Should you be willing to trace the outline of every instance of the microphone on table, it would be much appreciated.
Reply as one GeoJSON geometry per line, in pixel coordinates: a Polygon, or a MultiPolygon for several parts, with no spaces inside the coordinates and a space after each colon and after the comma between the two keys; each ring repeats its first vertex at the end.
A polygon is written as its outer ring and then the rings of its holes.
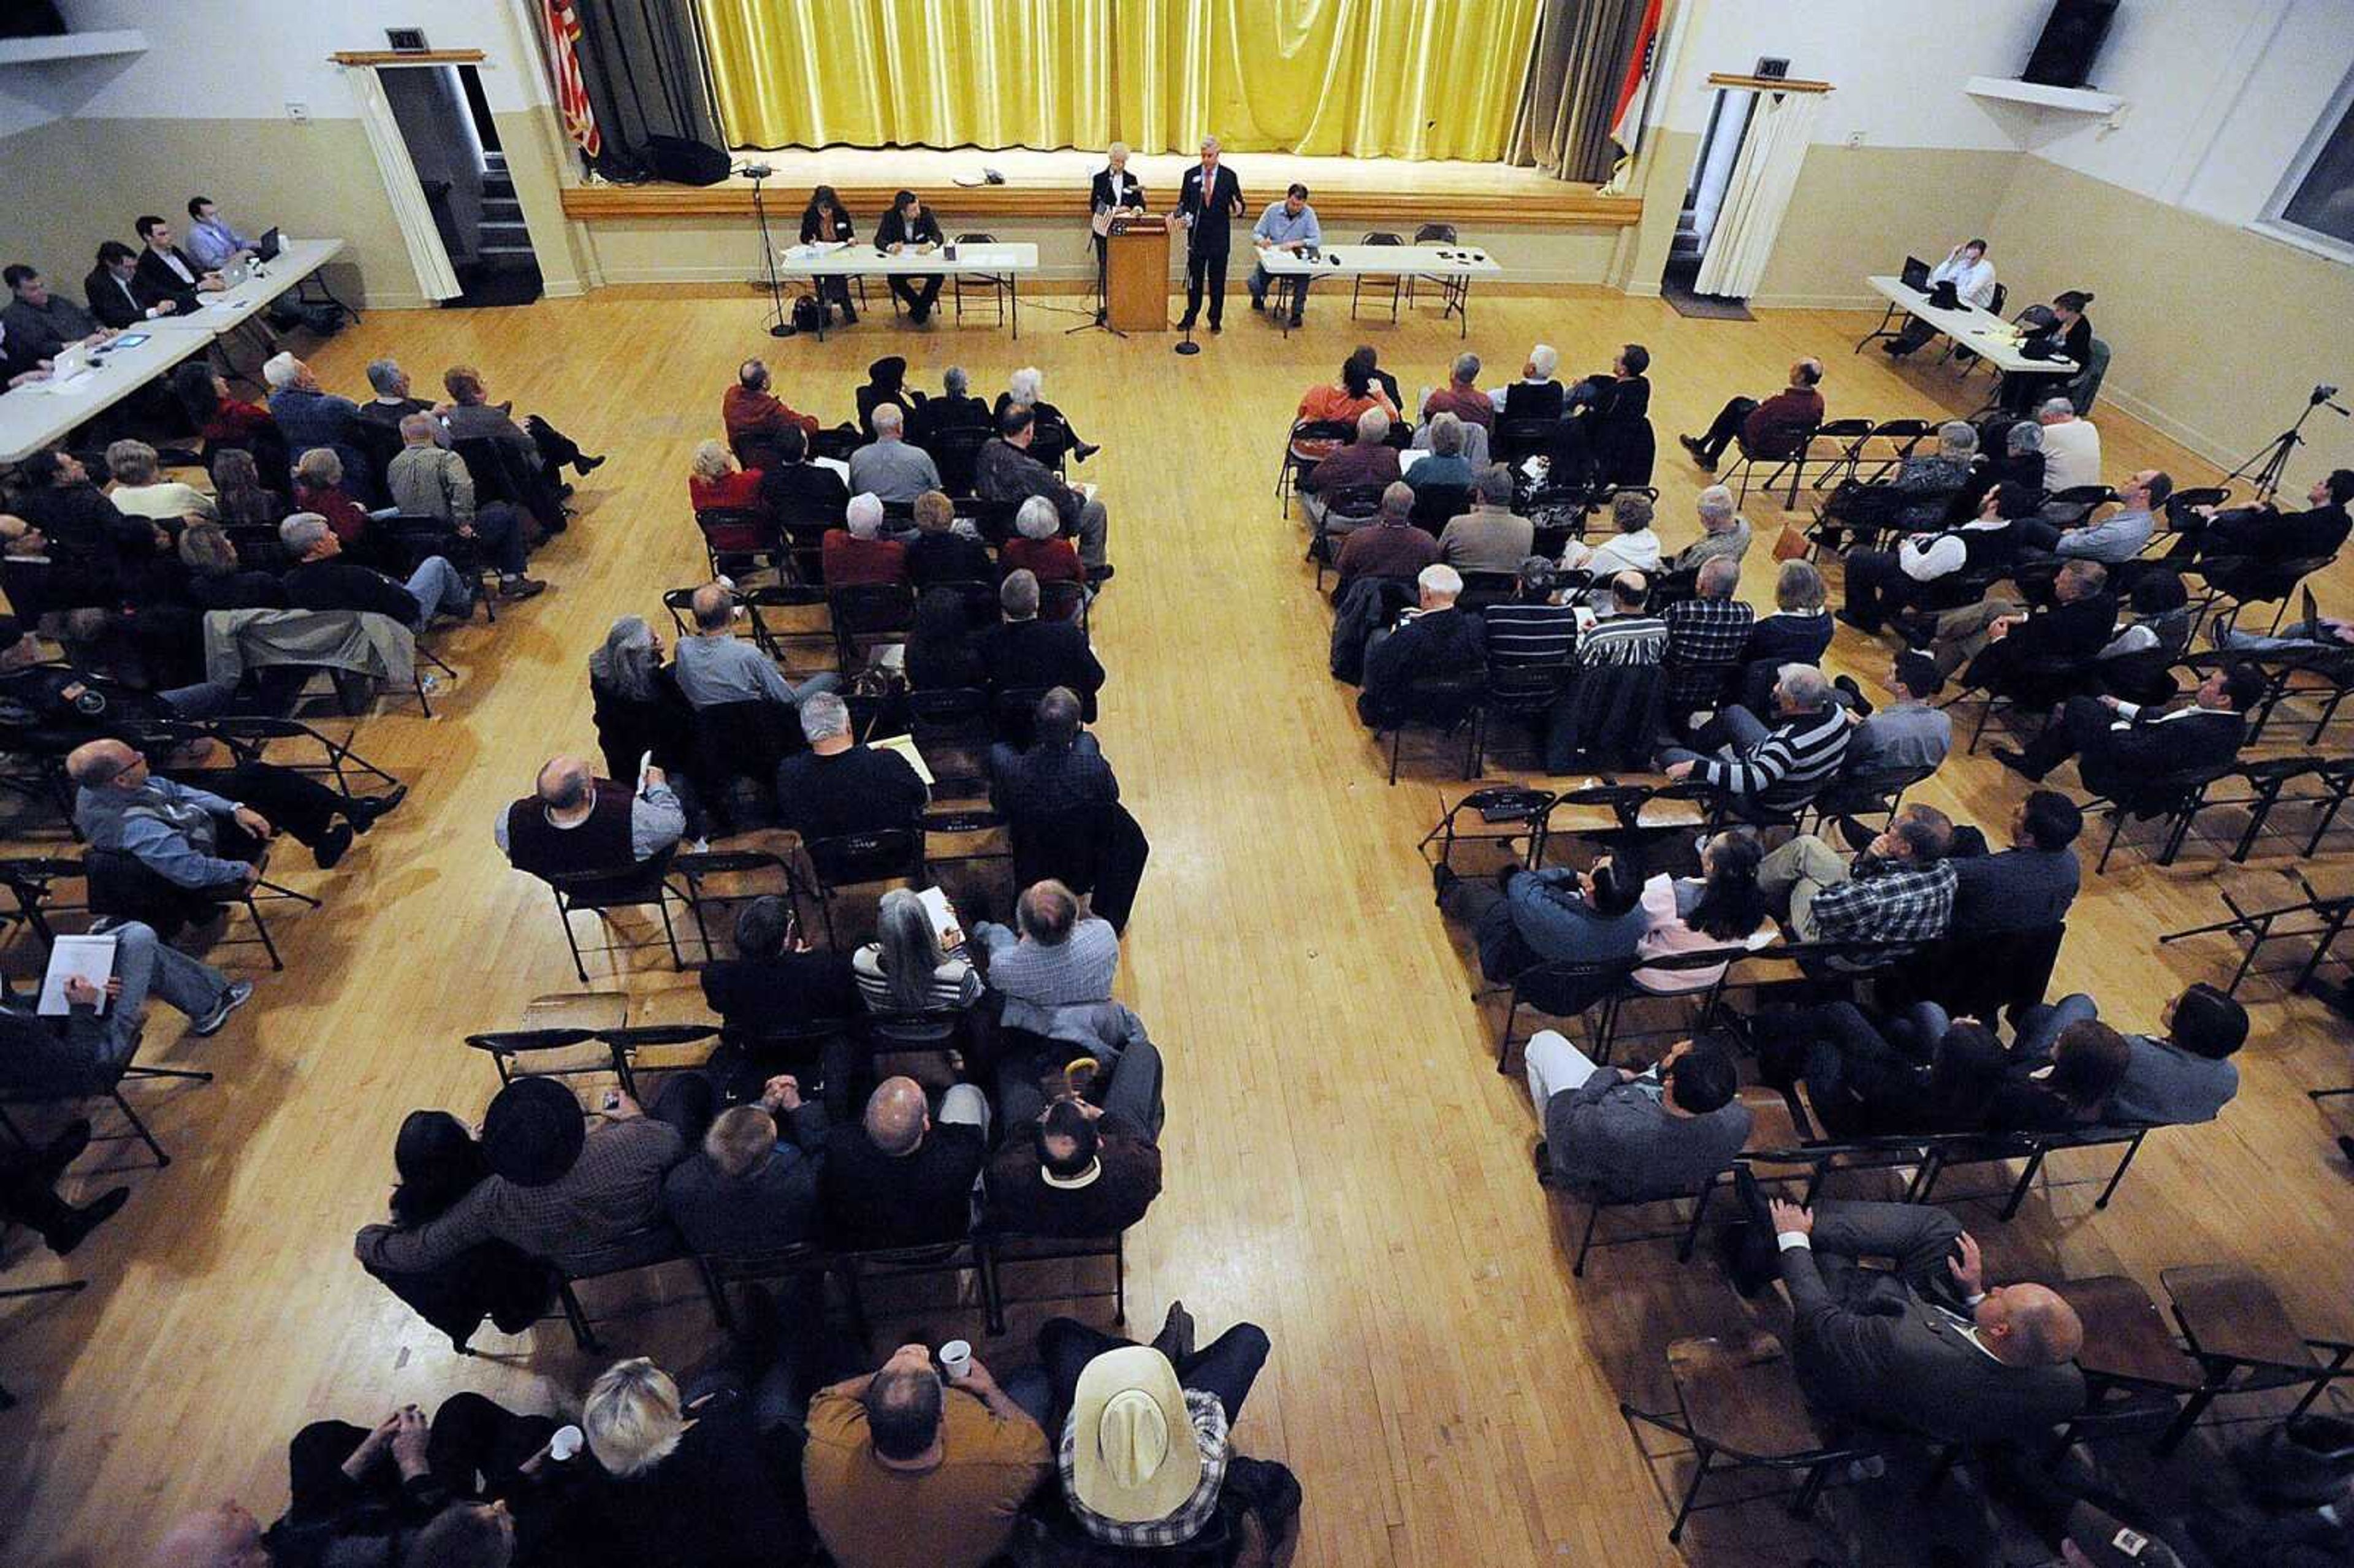
{"type": "Polygon", "coordinates": [[[739,175],[758,181],[773,177],[774,172],[771,166],[762,164],[748,164],[738,168],[736,172],[739,175]]]}

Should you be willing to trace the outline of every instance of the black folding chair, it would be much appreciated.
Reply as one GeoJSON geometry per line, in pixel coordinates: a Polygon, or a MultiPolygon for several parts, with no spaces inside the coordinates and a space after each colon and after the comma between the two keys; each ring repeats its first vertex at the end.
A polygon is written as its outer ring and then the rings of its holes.
{"type": "Polygon", "coordinates": [[[653,945],[650,942],[620,942],[591,949],[581,948],[570,917],[577,912],[591,912],[604,922],[616,908],[654,906],[659,912],[665,941],[676,969],[685,969],[670,911],[670,899],[684,896],[668,881],[668,872],[677,851],[675,844],[628,870],[561,874],[543,878],[551,888],[580,982],[588,983],[584,952],[625,952],[653,945]]]}
{"type": "MultiPolygon", "coordinates": [[[[1368,279],[1360,274],[1352,280],[1351,314],[1352,320],[1357,317],[1361,295],[1369,284],[1373,291],[1387,288],[1392,322],[1396,322],[1403,281],[1394,274],[1387,278],[1368,279]]],[[[1398,233],[1392,231],[1369,231],[1364,234],[1360,243],[1365,246],[1401,246],[1405,242],[1398,233]]],[[[1277,278],[1278,286],[1298,287],[1293,280],[1287,278],[1277,278]]]]}
{"type": "Polygon", "coordinates": [[[912,827],[811,840],[803,845],[818,880],[817,893],[830,947],[838,947],[834,916],[834,897],[845,888],[885,882],[915,882],[922,876],[922,834],[912,827]]]}

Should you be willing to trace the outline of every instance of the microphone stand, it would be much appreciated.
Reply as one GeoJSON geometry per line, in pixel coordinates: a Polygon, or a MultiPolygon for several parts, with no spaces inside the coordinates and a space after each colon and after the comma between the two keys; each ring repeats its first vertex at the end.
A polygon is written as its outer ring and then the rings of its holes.
{"type": "Polygon", "coordinates": [[[786,317],[773,246],[765,209],[763,182],[773,173],[767,165],[752,164],[737,171],[753,179],[755,207],[767,272],[767,284],[771,302],[770,322],[767,329],[769,335],[780,338],[794,335],[795,331],[786,317]]]}
{"type": "MultiPolygon", "coordinates": [[[[1172,352],[1181,355],[1193,356],[1202,352],[1202,345],[1193,341],[1192,312],[1189,310],[1183,329],[1183,337],[1180,344],[1172,346],[1172,352]]],[[[1188,227],[1187,265],[1190,283],[1198,239],[1199,214],[1188,227]]],[[[1207,193],[1204,197],[1206,204],[1207,193]]]]}
{"type": "MultiPolygon", "coordinates": [[[[1090,331],[1102,331],[1124,340],[1129,334],[1108,322],[1108,243],[1110,236],[1108,224],[1106,236],[1091,236],[1091,241],[1097,254],[1096,307],[1092,320],[1065,331],[1064,335],[1072,335],[1090,331]]],[[[1118,206],[1119,192],[1116,186],[1113,193],[1115,205],[1109,211],[1116,214],[1122,209],[1118,206]]]]}

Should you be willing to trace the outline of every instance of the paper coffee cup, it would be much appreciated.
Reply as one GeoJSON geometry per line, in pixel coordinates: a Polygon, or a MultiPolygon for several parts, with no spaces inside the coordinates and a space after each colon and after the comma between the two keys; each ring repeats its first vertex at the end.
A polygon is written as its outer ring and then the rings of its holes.
{"type": "Polygon", "coordinates": [[[549,1444],[550,1457],[559,1462],[568,1461],[581,1450],[585,1441],[585,1436],[578,1425],[567,1425],[558,1428],[552,1436],[549,1444]]]}
{"type": "Polygon", "coordinates": [[[946,1342],[940,1348],[938,1353],[939,1361],[948,1378],[953,1382],[962,1381],[967,1374],[972,1359],[971,1348],[967,1340],[956,1340],[946,1342]]]}

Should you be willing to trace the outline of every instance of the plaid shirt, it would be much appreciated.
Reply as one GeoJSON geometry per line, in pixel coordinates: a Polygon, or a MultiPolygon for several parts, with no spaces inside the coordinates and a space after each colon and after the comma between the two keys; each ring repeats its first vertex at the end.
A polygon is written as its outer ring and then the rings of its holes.
{"type": "Polygon", "coordinates": [[[1227,1420],[1214,1394],[1189,1389],[1184,1396],[1202,1459],[1201,1478],[1190,1497],[1172,1512],[1160,1520],[1136,1523],[1116,1521],[1092,1512],[1078,1499],[1073,1483],[1077,1435],[1076,1418],[1067,1419],[1059,1446],[1058,1460],[1069,1511],[1091,1537],[1123,1547],[1147,1549],[1173,1547],[1191,1541],[1206,1527],[1215,1511],[1230,1453],[1227,1420]]]}
{"type": "Polygon", "coordinates": [[[1668,636],[1665,663],[1670,698],[1713,698],[1724,682],[1724,669],[1739,661],[1755,618],[1754,608],[1744,601],[1731,599],[1694,599],[1671,605],[1663,612],[1668,636]]]}
{"type": "Polygon", "coordinates": [[[1918,870],[1908,863],[1879,862],[1860,855],[1852,866],[1852,880],[1819,891],[1811,906],[1816,939],[1824,941],[1914,942],[1933,940],[1944,935],[1949,927],[1957,877],[1953,863],[1942,859],[1918,870]]]}

